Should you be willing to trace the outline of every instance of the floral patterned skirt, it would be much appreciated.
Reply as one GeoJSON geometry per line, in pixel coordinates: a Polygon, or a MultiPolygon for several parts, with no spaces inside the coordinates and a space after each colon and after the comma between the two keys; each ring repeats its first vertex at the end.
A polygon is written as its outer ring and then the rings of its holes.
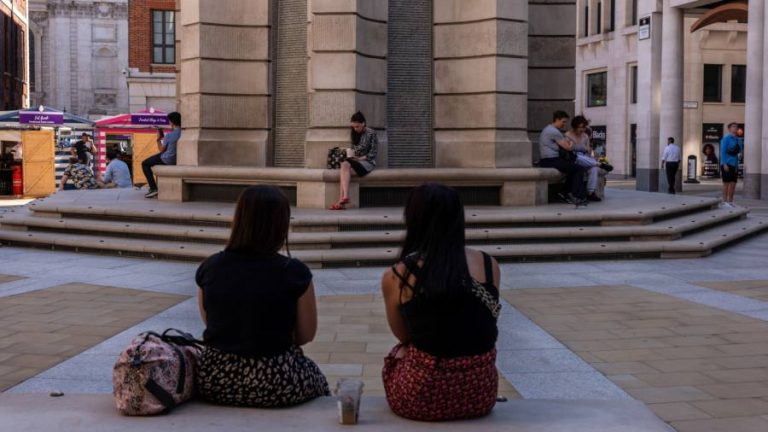
{"type": "Polygon", "coordinates": [[[396,345],[386,358],[382,374],[387,400],[393,412],[400,416],[411,419],[426,421],[439,421],[463,419],[483,416],[489,414],[495,405],[498,389],[498,373],[495,365],[496,353],[495,349],[481,355],[444,359],[438,358],[417,349],[411,345],[407,346],[405,355],[401,358],[394,357],[402,345],[396,345]]]}
{"type": "Polygon", "coordinates": [[[284,407],[299,404],[321,396],[325,396],[330,394],[326,379],[316,364],[310,359],[305,357],[301,348],[294,346],[281,355],[269,357],[248,357],[226,353],[211,347],[206,347],[202,355],[197,376],[197,385],[200,396],[204,399],[217,404],[236,406],[261,407],[284,407]]]}

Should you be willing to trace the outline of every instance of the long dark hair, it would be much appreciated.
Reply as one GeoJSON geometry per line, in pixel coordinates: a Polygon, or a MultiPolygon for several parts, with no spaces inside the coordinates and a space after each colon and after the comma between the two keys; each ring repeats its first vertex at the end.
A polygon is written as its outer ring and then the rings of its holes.
{"type": "MultiPolygon", "coordinates": [[[[358,145],[360,141],[362,136],[366,132],[358,133],[351,127],[350,140],[353,145],[358,145]]],[[[365,117],[362,112],[358,111],[352,115],[350,120],[351,122],[360,123],[367,125],[365,117]]]]}
{"type": "Polygon", "coordinates": [[[232,252],[259,254],[276,254],[284,245],[288,251],[288,235],[290,220],[290,206],[287,198],[278,187],[264,185],[250,186],[242,192],[238,200],[234,216],[231,234],[225,250],[232,252]]]}
{"type": "Polygon", "coordinates": [[[408,196],[404,213],[406,228],[406,236],[401,249],[400,260],[413,260],[416,264],[420,259],[424,261],[416,283],[414,295],[435,299],[452,297],[468,289],[470,278],[465,249],[465,218],[463,205],[457,192],[453,189],[439,183],[427,183],[413,189],[408,196]]]}

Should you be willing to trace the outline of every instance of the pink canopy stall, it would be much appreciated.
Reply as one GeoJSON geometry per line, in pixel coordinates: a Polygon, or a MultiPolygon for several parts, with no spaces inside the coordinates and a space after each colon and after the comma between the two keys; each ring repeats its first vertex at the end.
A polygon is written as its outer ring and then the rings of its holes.
{"type": "Polygon", "coordinates": [[[150,109],[138,113],[122,114],[97,120],[95,127],[95,139],[99,152],[98,170],[102,173],[106,167],[106,148],[115,147],[125,155],[123,159],[132,166],[133,182],[137,186],[146,183],[141,167],[141,162],[148,157],[158,152],[156,141],[157,137],[157,131],[160,127],[166,131],[170,128],[166,113],[150,109]]]}

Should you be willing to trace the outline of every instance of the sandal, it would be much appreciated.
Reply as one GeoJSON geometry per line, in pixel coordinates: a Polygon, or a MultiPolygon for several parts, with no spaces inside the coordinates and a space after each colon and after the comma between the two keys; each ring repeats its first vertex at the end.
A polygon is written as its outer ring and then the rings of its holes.
{"type": "Polygon", "coordinates": [[[340,202],[338,203],[334,203],[330,208],[329,206],[329,210],[345,210],[345,209],[344,205],[340,202]]]}
{"type": "Polygon", "coordinates": [[[342,198],[339,202],[339,204],[344,205],[349,203],[350,202],[350,198],[348,197],[344,197],[346,198],[342,198]]]}

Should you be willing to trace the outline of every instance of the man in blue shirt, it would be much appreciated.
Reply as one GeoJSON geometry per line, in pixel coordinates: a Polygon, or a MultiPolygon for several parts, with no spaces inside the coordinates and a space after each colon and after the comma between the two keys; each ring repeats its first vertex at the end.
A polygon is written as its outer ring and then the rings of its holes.
{"type": "Polygon", "coordinates": [[[115,187],[120,188],[132,188],[132,183],[131,174],[127,164],[123,161],[117,158],[117,153],[113,150],[107,150],[106,155],[108,163],[106,170],[102,177],[98,181],[99,186],[103,187],[110,183],[114,184],[115,187]]]}
{"type": "Polygon", "coordinates": [[[729,133],[724,136],[720,143],[720,159],[723,187],[723,202],[720,207],[731,208],[735,207],[733,203],[733,198],[737,182],[738,176],[739,154],[743,151],[736,135],[738,128],[737,123],[730,123],[728,126],[729,133]]]}
{"type": "Polygon", "coordinates": [[[142,162],[142,167],[147,183],[149,190],[145,196],[147,198],[153,198],[158,195],[157,186],[152,167],[158,165],[175,165],[176,161],[177,143],[181,134],[181,115],[177,112],[168,113],[168,119],[173,129],[167,135],[163,136],[162,130],[158,130],[158,145],[159,153],[148,158],[142,162]]]}

